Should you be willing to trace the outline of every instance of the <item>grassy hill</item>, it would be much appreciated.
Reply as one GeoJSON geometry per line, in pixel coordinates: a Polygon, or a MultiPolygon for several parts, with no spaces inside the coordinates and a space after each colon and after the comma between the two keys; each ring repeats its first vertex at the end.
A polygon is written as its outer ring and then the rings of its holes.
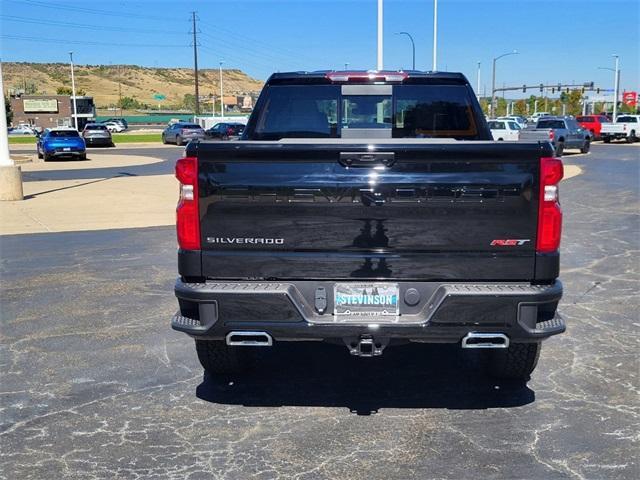
{"type": "MultiPolygon", "coordinates": [[[[98,65],[75,65],[76,88],[84,90],[87,95],[93,96],[97,107],[105,107],[117,104],[119,96],[118,91],[120,85],[123,97],[131,97],[142,103],[156,106],[158,102],[152,98],[155,93],[167,96],[162,105],[181,105],[185,94],[194,94],[193,70],[185,68],[154,68],[131,65],[114,66],[98,65]]],[[[28,87],[38,94],[55,94],[58,87],[71,87],[70,70],[69,64],[53,63],[3,63],[4,89],[28,87]]],[[[264,82],[250,77],[241,71],[232,69],[223,69],[223,85],[225,95],[259,92],[264,82]]],[[[200,95],[219,94],[219,72],[216,68],[199,70],[200,95]]]]}

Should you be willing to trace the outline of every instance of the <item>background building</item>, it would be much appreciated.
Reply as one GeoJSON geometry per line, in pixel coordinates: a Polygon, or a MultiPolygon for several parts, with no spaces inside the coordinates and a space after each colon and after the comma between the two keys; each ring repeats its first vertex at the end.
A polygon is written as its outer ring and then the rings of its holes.
{"type": "MultiPolygon", "coordinates": [[[[73,115],[73,97],[66,95],[22,95],[11,98],[11,107],[13,114],[13,125],[26,124],[43,129],[61,126],[74,126],[73,115]]],[[[92,97],[78,96],[76,100],[78,111],[78,128],[82,129],[86,124],[95,120],[95,106],[92,97]]]]}

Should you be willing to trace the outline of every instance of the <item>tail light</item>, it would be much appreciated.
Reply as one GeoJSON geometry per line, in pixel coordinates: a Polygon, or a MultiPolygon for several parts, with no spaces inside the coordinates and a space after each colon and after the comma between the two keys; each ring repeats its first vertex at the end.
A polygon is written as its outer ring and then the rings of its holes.
{"type": "Polygon", "coordinates": [[[233,135],[233,128],[229,127],[227,130],[227,135],[233,135]]]}
{"type": "Polygon", "coordinates": [[[562,225],[562,211],[559,202],[558,184],[563,177],[564,173],[562,161],[557,158],[544,157],[540,159],[540,182],[538,217],[538,225],[536,245],[536,251],[540,253],[546,253],[558,251],[560,245],[562,225]]]}
{"type": "Polygon", "coordinates": [[[199,214],[198,201],[198,177],[197,158],[193,157],[187,157],[177,160],[175,168],[176,176],[180,183],[180,196],[176,211],[177,215],[176,218],[177,236],[179,247],[186,250],[198,250],[201,248],[200,237],[199,214]]]}
{"type": "Polygon", "coordinates": [[[552,141],[553,141],[555,137],[555,133],[554,130],[550,130],[549,133],[549,140],[552,141]]]}

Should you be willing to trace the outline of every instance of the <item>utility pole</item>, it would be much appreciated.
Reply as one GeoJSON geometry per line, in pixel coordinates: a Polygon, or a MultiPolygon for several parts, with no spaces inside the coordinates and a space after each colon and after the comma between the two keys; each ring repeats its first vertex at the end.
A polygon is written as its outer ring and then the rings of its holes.
{"type": "Polygon", "coordinates": [[[194,67],[195,89],[195,116],[199,115],[199,90],[198,69],[197,46],[197,40],[196,17],[196,13],[194,10],[192,13],[193,45],[194,53],[194,67]]]}
{"type": "Polygon", "coordinates": [[[224,117],[224,104],[223,87],[222,66],[223,62],[221,60],[219,63],[220,89],[220,95],[221,117],[224,117]]]}
{"type": "Polygon", "coordinates": [[[481,78],[481,62],[477,62],[477,88],[476,90],[478,98],[480,98],[481,78]]]}
{"type": "Polygon", "coordinates": [[[23,200],[23,194],[21,168],[15,165],[10,157],[8,139],[8,133],[4,90],[2,78],[2,65],[0,61],[0,136],[0,200],[7,201],[23,200]]]}
{"type": "Polygon", "coordinates": [[[615,62],[614,90],[613,114],[612,121],[615,122],[617,117],[617,106],[619,91],[619,84],[618,86],[619,78],[619,56],[616,54],[614,54],[615,62]]]}
{"type": "Polygon", "coordinates": [[[377,66],[377,71],[383,70],[383,0],[378,0],[377,9],[377,66]]]}
{"type": "Polygon", "coordinates": [[[432,71],[437,71],[437,22],[438,24],[437,17],[437,9],[438,1],[434,0],[433,31],[433,54],[432,71]]]}
{"type": "Polygon", "coordinates": [[[349,63],[347,62],[344,63],[345,71],[349,71],[348,70],[349,63]]]}
{"type": "Polygon", "coordinates": [[[122,101],[121,80],[121,65],[118,65],[118,95],[119,101],[118,99],[118,104],[120,111],[120,117],[122,117],[122,101]]]}
{"type": "Polygon", "coordinates": [[[77,105],[76,96],[75,79],[74,75],[73,52],[69,52],[70,57],[71,75],[72,84],[73,106],[73,112],[74,126],[76,130],[78,130],[77,105]]]}

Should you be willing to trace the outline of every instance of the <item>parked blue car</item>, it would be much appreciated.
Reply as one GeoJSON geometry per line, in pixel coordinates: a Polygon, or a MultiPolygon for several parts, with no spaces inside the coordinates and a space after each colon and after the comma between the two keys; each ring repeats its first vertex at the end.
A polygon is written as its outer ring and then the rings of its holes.
{"type": "Polygon", "coordinates": [[[85,141],[75,129],[69,128],[54,128],[44,132],[38,137],[37,146],[37,150],[38,158],[42,158],[47,161],[53,158],[62,157],[69,157],[84,160],[86,159],[86,148],[85,141]]]}

